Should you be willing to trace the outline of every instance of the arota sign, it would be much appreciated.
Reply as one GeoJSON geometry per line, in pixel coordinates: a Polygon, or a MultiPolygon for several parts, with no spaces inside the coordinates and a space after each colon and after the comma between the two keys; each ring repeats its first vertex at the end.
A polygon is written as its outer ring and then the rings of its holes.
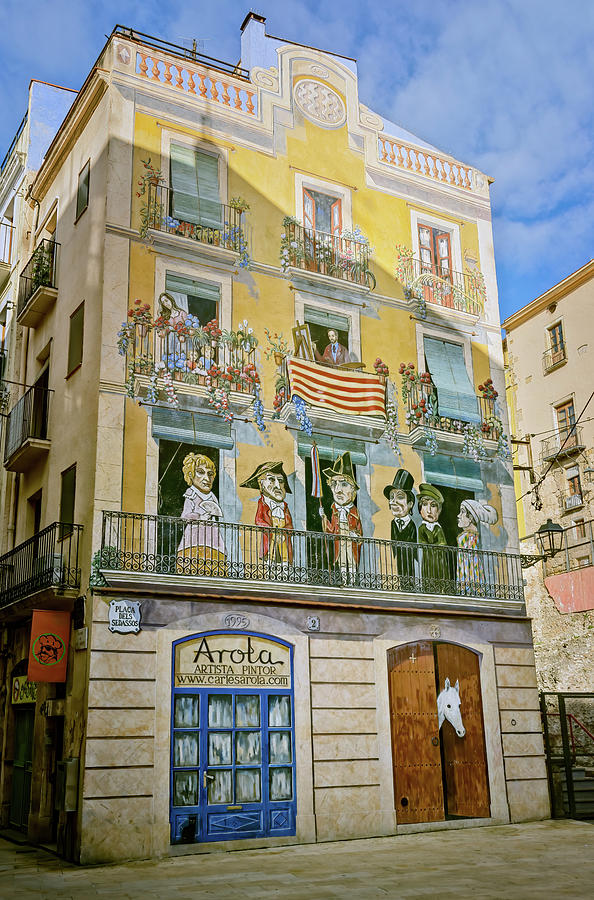
{"type": "Polygon", "coordinates": [[[65,611],[41,610],[33,610],[28,670],[28,680],[34,682],[64,682],[66,678],[70,629],[70,613],[65,611]]]}
{"type": "Polygon", "coordinates": [[[221,633],[206,635],[177,644],[175,651],[174,687],[220,687],[291,688],[291,664],[289,647],[269,639],[253,635],[221,633]]]}

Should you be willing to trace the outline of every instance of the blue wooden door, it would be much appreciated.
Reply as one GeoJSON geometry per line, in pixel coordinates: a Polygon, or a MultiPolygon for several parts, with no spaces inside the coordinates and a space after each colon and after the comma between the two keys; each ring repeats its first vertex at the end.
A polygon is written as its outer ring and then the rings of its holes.
{"type": "Polygon", "coordinates": [[[173,844],[285,835],[294,835],[296,810],[295,779],[294,717],[292,691],[204,690],[177,688],[173,693],[171,756],[171,819],[173,844]]]}

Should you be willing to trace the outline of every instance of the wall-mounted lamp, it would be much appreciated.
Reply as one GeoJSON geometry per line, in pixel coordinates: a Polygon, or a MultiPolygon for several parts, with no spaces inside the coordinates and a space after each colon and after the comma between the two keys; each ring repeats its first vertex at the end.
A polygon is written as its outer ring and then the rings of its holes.
{"type": "Polygon", "coordinates": [[[521,555],[521,562],[522,568],[528,568],[536,563],[553,557],[562,549],[564,532],[562,527],[548,518],[546,522],[537,530],[536,535],[538,545],[542,555],[521,555]]]}

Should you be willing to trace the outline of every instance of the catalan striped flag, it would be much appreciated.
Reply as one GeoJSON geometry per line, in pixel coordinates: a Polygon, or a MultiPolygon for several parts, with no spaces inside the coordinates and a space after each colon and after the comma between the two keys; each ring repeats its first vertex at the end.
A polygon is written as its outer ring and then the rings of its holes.
{"type": "Polygon", "coordinates": [[[296,358],[287,360],[287,366],[290,384],[291,395],[296,394],[313,406],[329,408],[337,412],[352,415],[378,416],[385,417],[385,383],[378,375],[319,365],[314,362],[296,358]]]}
{"type": "Polygon", "coordinates": [[[318,446],[314,441],[311,450],[312,485],[311,493],[313,498],[321,498],[323,494],[322,487],[321,475],[318,446]]]}

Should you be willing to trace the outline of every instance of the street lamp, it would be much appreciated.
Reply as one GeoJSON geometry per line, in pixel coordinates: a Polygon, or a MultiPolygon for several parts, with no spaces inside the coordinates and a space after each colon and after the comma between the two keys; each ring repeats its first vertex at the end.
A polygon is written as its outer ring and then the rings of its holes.
{"type": "Polygon", "coordinates": [[[551,558],[557,554],[562,548],[564,536],[564,532],[562,527],[548,518],[546,523],[542,524],[536,533],[536,537],[539,548],[541,551],[541,555],[521,555],[521,562],[522,568],[527,568],[538,562],[551,558]]]}

